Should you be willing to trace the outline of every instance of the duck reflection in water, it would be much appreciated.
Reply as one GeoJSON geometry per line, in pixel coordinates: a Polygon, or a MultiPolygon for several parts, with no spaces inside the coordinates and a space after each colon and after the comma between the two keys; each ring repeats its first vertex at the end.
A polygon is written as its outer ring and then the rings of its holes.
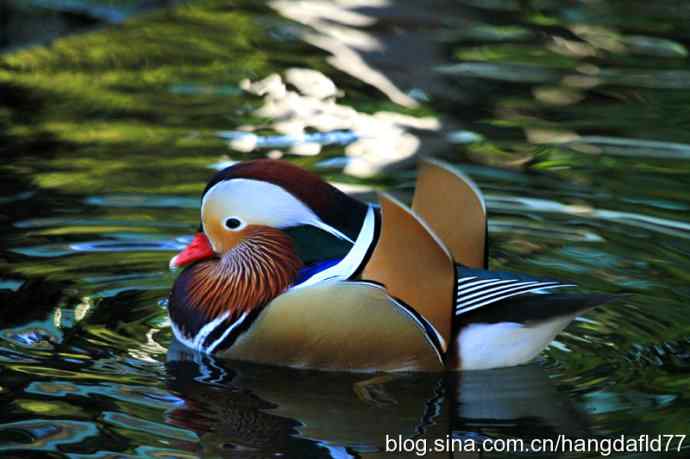
{"type": "MultiPolygon", "coordinates": [[[[265,457],[275,455],[304,458],[375,458],[392,457],[386,450],[386,439],[408,439],[425,441],[428,446],[436,439],[458,439],[463,442],[501,437],[541,438],[559,435],[578,436],[586,434],[587,420],[572,405],[566,395],[556,391],[540,364],[533,364],[495,370],[454,373],[365,374],[301,370],[216,359],[174,342],[166,356],[170,388],[186,402],[168,413],[167,422],[195,431],[201,440],[199,453],[206,457],[265,457]]],[[[431,453],[424,457],[481,457],[478,453],[431,453]]],[[[394,457],[416,457],[414,450],[394,457]]]]}

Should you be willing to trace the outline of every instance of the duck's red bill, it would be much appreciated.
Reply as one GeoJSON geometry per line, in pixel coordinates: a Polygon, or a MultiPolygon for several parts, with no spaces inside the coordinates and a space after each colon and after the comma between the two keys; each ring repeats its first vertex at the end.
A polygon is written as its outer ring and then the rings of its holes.
{"type": "Polygon", "coordinates": [[[206,235],[201,232],[197,232],[190,244],[183,250],[170,260],[169,265],[171,269],[179,268],[190,264],[194,262],[210,258],[215,254],[206,235]]]}

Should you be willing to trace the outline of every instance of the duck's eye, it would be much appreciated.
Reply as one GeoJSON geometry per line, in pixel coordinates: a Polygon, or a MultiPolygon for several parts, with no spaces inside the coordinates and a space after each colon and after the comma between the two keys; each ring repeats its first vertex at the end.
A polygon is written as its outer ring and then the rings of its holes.
{"type": "Polygon", "coordinates": [[[227,229],[234,230],[242,226],[242,221],[235,217],[231,217],[226,219],[224,224],[227,229]]]}

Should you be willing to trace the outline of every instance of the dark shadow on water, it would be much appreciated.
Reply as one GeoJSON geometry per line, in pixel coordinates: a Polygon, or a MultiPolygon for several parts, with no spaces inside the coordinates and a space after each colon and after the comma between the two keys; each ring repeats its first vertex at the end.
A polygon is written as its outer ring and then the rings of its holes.
{"type": "Polygon", "coordinates": [[[3,0],[0,4],[0,53],[50,41],[64,35],[92,30],[99,26],[121,23],[131,15],[156,8],[171,7],[181,0],[143,0],[119,2],[98,1],[42,0],[3,0]]]}
{"type": "MultiPolygon", "coordinates": [[[[349,457],[338,454],[358,454],[364,457],[376,457],[386,449],[386,439],[425,439],[429,442],[454,438],[481,440],[494,436],[529,438],[550,438],[562,433],[574,438],[588,434],[588,419],[571,404],[566,395],[556,390],[541,366],[534,364],[507,369],[447,374],[358,374],[301,370],[226,361],[192,351],[175,342],[168,353],[166,364],[170,390],[183,399],[185,403],[166,415],[170,423],[197,432],[205,455],[231,456],[236,449],[268,453],[281,453],[293,457],[349,457]]],[[[447,457],[444,453],[429,457],[447,457]]]]}

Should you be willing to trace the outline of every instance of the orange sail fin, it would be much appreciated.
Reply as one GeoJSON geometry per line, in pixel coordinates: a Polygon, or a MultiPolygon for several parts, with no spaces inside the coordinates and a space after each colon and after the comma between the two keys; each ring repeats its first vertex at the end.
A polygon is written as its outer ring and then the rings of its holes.
{"type": "Polygon", "coordinates": [[[437,160],[424,159],[420,163],[412,208],[432,229],[449,249],[455,261],[472,268],[486,268],[486,207],[480,190],[469,178],[448,164],[437,160]]]}
{"type": "Polygon", "coordinates": [[[384,285],[391,294],[409,305],[421,315],[433,326],[444,351],[450,339],[452,320],[454,315],[455,271],[452,257],[441,241],[428,226],[410,209],[389,195],[381,193],[380,200],[382,215],[382,225],[379,240],[362,274],[362,279],[375,281],[384,285]]]}

